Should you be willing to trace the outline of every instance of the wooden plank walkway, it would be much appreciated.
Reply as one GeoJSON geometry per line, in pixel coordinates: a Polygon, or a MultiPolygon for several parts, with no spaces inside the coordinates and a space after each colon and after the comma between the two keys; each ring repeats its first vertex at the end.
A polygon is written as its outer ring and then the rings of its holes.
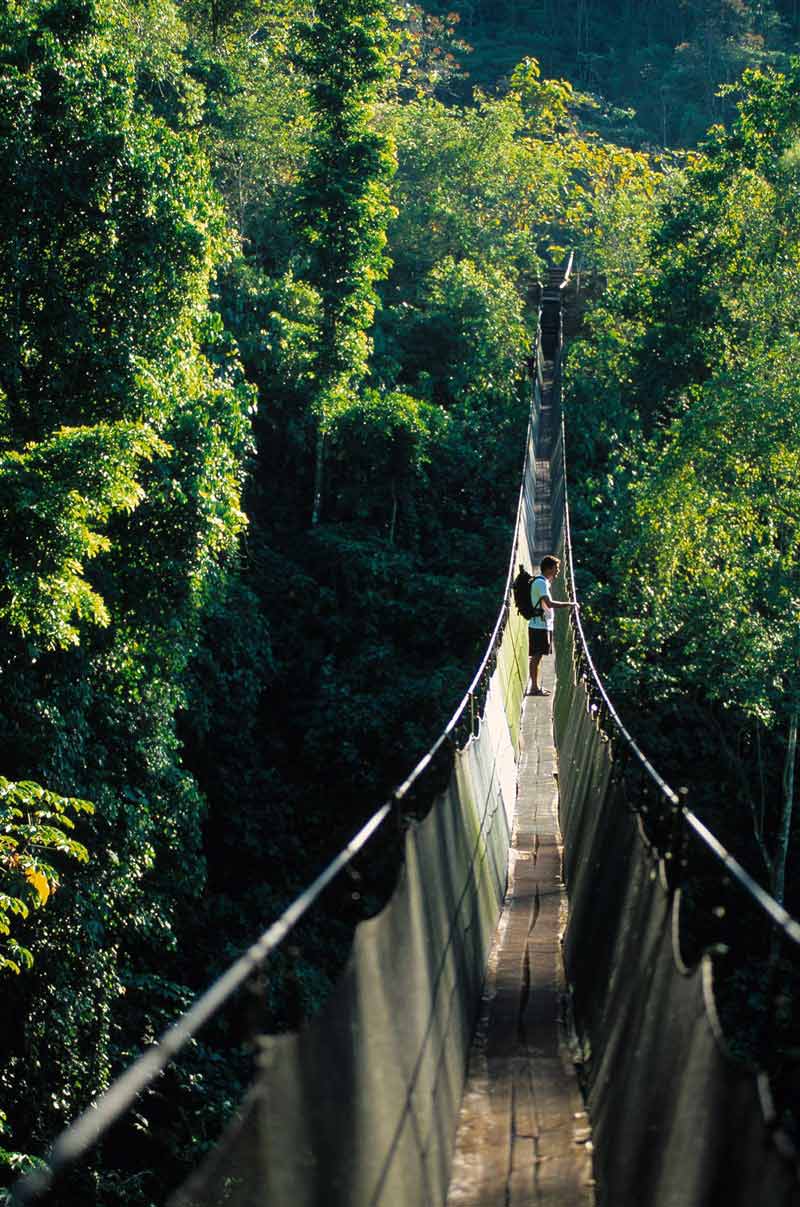
{"type": "MultiPolygon", "coordinates": [[[[467,1084],[461,1110],[447,1207],[590,1207],[594,1203],[590,1132],[564,1030],[564,985],[560,945],[567,900],[561,874],[561,843],[557,817],[556,753],[553,745],[551,700],[528,697],[523,718],[517,806],[510,861],[509,888],[490,959],[481,1015],[472,1050],[467,1084]]],[[[553,690],[552,660],[548,659],[542,682],[553,690]]]]}
{"type": "MultiPolygon", "coordinates": [[[[551,697],[525,698],[518,768],[517,805],[509,864],[509,888],[489,961],[480,1019],[471,1051],[469,1071],[459,1121],[447,1207],[592,1207],[595,1201],[591,1162],[591,1134],[570,1055],[565,1027],[565,989],[560,940],[566,918],[567,900],[562,875],[562,845],[558,820],[557,763],[553,737],[551,697]]],[[[536,452],[534,504],[538,559],[551,551],[550,451],[553,437],[550,408],[553,366],[547,365],[536,452]]],[[[542,683],[552,692],[556,684],[552,658],[542,660],[542,683]]],[[[553,596],[564,598],[557,579],[553,596]]]]}

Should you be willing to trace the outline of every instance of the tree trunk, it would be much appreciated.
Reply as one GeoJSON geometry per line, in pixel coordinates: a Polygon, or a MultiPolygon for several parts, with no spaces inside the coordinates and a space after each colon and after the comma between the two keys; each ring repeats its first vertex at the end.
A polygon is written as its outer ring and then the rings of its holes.
{"type": "Polygon", "coordinates": [[[765,782],[761,736],[761,722],[756,721],[755,730],[755,740],[757,756],[758,776],[758,799],[753,801],[753,818],[755,835],[765,860],[770,876],[772,872],[772,861],[766,853],[767,849],[765,835],[766,803],[767,795],[765,782]]]}
{"type": "Polygon", "coordinates": [[[783,904],[785,888],[785,875],[793,809],[794,789],[799,709],[795,709],[790,718],[789,730],[783,776],[783,804],[780,828],[773,863],[773,895],[779,904],[783,904]]]}
{"type": "Polygon", "coordinates": [[[320,427],[317,432],[315,448],[314,493],[311,521],[311,526],[316,527],[319,523],[321,511],[324,468],[324,434],[320,427]]]}
{"type": "Polygon", "coordinates": [[[396,488],[396,481],[392,478],[392,511],[389,532],[389,543],[392,547],[395,542],[396,525],[398,510],[398,500],[396,488]]]}

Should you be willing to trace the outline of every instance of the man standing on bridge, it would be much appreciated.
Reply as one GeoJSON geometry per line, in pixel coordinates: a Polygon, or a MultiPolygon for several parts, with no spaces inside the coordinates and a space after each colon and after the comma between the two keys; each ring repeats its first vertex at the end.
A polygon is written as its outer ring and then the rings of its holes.
{"type": "Polygon", "coordinates": [[[553,555],[546,555],[541,561],[540,574],[531,581],[531,597],[533,608],[533,615],[529,622],[529,661],[530,683],[527,695],[546,696],[551,693],[540,685],[540,666],[542,657],[552,652],[552,648],[555,608],[578,608],[579,604],[575,602],[553,600],[550,594],[550,586],[560,572],[560,560],[553,555]]]}

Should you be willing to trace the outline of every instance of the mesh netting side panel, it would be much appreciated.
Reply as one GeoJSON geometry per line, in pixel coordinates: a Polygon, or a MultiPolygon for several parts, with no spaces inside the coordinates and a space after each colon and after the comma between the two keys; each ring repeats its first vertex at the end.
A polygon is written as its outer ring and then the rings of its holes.
{"type": "Polygon", "coordinates": [[[263,1195],[265,1150],[262,1139],[268,1120],[267,1104],[263,1084],[256,1084],[249,1092],[226,1131],[224,1144],[219,1146],[208,1156],[200,1169],[169,1199],[170,1207],[205,1207],[212,1202],[220,1207],[263,1207],[265,1200],[263,1195]]]}
{"type": "Polygon", "coordinates": [[[652,855],[613,771],[611,749],[602,737],[588,708],[583,684],[571,674],[573,653],[569,625],[558,625],[558,682],[555,706],[566,880],[570,904],[564,951],[578,1034],[585,1054],[599,1203],[604,1207],[751,1207],[755,1203],[778,1207],[798,1207],[800,1192],[791,1167],[770,1144],[760,1108],[755,1077],[729,1060],[716,1040],[704,1004],[704,964],[682,976],[672,955],[672,901],[662,887],[652,855]]]}
{"type": "MultiPolygon", "coordinates": [[[[201,1169],[170,1199],[170,1207],[250,1207],[256,1203],[279,1207],[411,1207],[432,1207],[445,1202],[456,1122],[487,957],[505,891],[510,829],[516,790],[515,745],[519,711],[527,673],[527,630],[515,614],[507,624],[478,732],[457,755],[449,787],[423,821],[406,832],[404,868],[392,899],[380,915],[358,926],[349,962],[326,1009],[299,1034],[266,1040],[263,1071],[237,1119],[201,1169]]],[[[528,554],[527,538],[523,537],[519,554],[528,554]]]]}

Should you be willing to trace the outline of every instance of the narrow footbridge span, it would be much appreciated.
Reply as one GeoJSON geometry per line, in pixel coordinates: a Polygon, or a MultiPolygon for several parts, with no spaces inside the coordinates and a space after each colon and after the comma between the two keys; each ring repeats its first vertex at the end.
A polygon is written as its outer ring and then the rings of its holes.
{"type": "Polygon", "coordinates": [[[268,959],[270,953],[382,824],[402,826],[405,861],[394,895],[381,914],[357,927],[349,961],[328,1005],[297,1034],[262,1037],[254,1084],[221,1139],[183,1186],[164,1191],[165,1207],[590,1207],[800,1207],[799,1158],[793,1127],[800,1093],[799,1065],[774,1053],[792,1049],[786,1002],[800,1000],[800,927],[750,879],[656,772],[628,733],[597,677],[581,626],[559,615],[553,696],[527,699],[527,627],[510,603],[511,579],[520,560],[530,568],[546,551],[561,550],[570,596],[574,590],[559,385],[562,303],[569,270],[557,269],[545,285],[524,468],[505,596],[487,652],[454,716],[429,752],[333,863],[203,998],[54,1143],[44,1168],[15,1186],[13,1203],[58,1202],[58,1175],[120,1117],[197,1031],[268,959]],[[756,1068],[733,1061],[719,1020],[714,986],[732,917],[764,950],[767,1004],[753,1049],[764,1055],[756,1068]],[[451,778],[422,822],[407,815],[409,789],[451,750],[451,778]]]}

